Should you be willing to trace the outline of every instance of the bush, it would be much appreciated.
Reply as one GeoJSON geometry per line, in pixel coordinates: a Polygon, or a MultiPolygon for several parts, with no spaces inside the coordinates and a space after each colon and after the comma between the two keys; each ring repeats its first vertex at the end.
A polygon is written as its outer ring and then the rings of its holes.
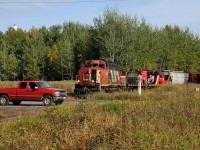
{"type": "Polygon", "coordinates": [[[126,108],[127,110],[130,104],[130,102],[126,101],[128,102],[116,101],[111,103],[105,104],[102,106],[103,111],[111,112],[114,113],[118,114],[122,114],[122,113],[126,108]]]}

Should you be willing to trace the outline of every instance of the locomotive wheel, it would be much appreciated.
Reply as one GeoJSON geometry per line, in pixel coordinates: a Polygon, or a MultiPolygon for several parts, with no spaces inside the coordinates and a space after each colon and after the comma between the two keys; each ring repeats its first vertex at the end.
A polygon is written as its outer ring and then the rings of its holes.
{"type": "Polygon", "coordinates": [[[84,88],[82,89],[78,89],[76,92],[75,97],[82,99],[85,99],[91,92],[88,88],[84,88]]]}
{"type": "Polygon", "coordinates": [[[117,90],[118,91],[123,91],[122,87],[118,87],[117,90]]]}
{"type": "Polygon", "coordinates": [[[102,87],[100,91],[104,93],[106,92],[106,88],[104,87],[102,87]]]}
{"type": "Polygon", "coordinates": [[[86,88],[84,92],[84,96],[85,98],[93,93],[92,92],[90,89],[86,88]]]}
{"type": "Polygon", "coordinates": [[[83,97],[83,89],[78,89],[76,93],[76,97],[82,99],[83,97]]]}
{"type": "Polygon", "coordinates": [[[85,99],[87,96],[87,88],[83,89],[82,88],[81,95],[82,93],[81,98],[81,99],[85,99]]]}

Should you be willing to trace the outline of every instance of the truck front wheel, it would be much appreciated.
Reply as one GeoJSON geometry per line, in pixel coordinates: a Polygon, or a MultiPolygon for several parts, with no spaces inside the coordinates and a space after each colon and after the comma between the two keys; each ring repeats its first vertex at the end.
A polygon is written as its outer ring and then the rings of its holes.
{"type": "Polygon", "coordinates": [[[52,98],[50,95],[47,95],[43,97],[43,104],[44,106],[48,106],[52,105],[52,101],[53,103],[52,98]]]}
{"type": "Polygon", "coordinates": [[[9,100],[7,96],[5,95],[1,95],[0,98],[0,105],[8,105],[9,104],[9,100]]]}

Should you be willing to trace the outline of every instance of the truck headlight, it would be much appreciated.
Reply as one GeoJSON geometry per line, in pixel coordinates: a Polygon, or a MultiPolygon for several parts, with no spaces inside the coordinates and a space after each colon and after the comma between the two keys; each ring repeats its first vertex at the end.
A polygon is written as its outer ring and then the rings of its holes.
{"type": "Polygon", "coordinates": [[[60,96],[60,92],[56,91],[58,92],[54,92],[55,97],[56,96],[60,96]]]}

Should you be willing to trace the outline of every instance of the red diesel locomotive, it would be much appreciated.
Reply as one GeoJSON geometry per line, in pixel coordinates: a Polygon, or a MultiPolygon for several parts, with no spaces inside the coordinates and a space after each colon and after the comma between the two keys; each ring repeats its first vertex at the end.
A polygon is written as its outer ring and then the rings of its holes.
{"type": "Polygon", "coordinates": [[[138,87],[138,79],[141,79],[142,85],[142,87],[156,86],[160,84],[167,84],[167,81],[165,81],[165,76],[162,72],[156,71],[151,71],[143,70],[139,72],[139,77],[128,77],[124,75],[122,75],[119,69],[116,64],[110,63],[100,60],[82,60],[81,63],[81,67],[78,72],[78,82],[75,86],[74,93],[75,97],[81,98],[85,98],[86,96],[92,92],[99,91],[103,91],[122,90],[127,89],[129,90],[138,87]]]}
{"type": "Polygon", "coordinates": [[[116,65],[112,63],[107,63],[101,60],[84,60],[82,61],[81,62],[81,67],[78,72],[78,83],[76,84],[75,85],[74,93],[76,97],[82,98],[86,96],[88,94],[95,91],[107,90],[111,90],[111,89],[120,87],[125,86],[125,76],[121,76],[120,72],[117,66],[118,65],[116,65]]]}

